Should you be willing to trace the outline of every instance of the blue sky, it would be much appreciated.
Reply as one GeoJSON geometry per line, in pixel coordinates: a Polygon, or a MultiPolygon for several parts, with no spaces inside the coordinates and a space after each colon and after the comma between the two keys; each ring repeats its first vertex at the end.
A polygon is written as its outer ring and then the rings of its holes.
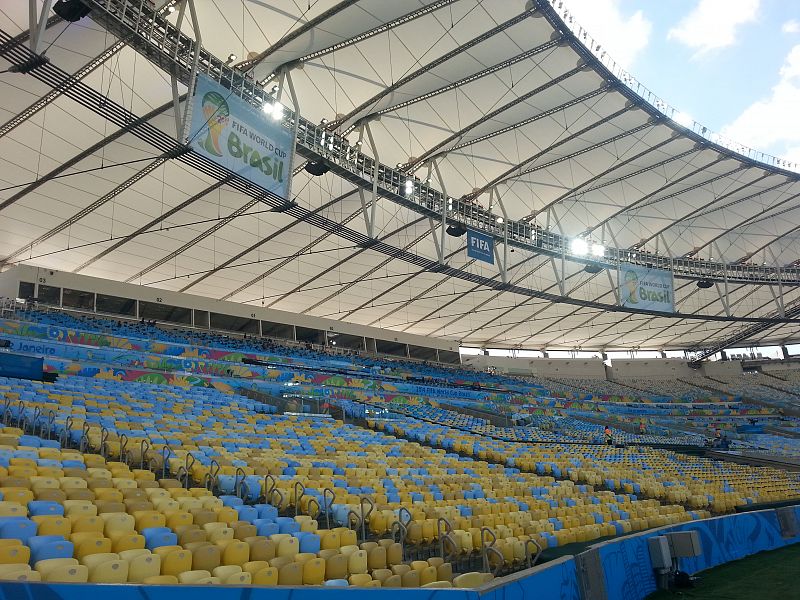
{"type": "Polygon", "coordinates": [[[608,49],[610,55],[640,81],[670,104],[713,130],[727,135],[736,141],[796,162],[800,162],[800,0],[563,0],[577,21],[608,49]]]}

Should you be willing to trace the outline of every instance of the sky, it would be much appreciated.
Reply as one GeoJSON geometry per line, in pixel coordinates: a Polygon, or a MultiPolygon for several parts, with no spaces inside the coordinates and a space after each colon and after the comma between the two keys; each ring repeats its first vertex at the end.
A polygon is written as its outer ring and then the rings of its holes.
{"type": "Polygon", "coordinates": [[[610,56],[643,84],[669,104],[710,129],[740,143],[800,164],[800,0],[562,0],[577,22],[607,49],[610,56]]]}

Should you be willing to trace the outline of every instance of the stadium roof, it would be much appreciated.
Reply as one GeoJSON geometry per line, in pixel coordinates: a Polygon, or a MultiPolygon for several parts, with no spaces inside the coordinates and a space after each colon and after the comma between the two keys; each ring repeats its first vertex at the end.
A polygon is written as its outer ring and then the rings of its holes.
{"type": "MultiPolygon", "coordinates": [[[[798,285],[740,281],[723,271],[691,278],[675,276],[675,299],[680,318],[615,310],[616,274],[585,272],[584,263],[518,246],[510,249],[506,284],[496,267],[467,258],[464,238],[444,236],[447,269],[439,265],[429,216],[383,196],[377,200],[374,225],[378,246],[356,241],[368,233],[358,187],[332,171],[318,178],[299,168],[293,181],[294,210],[276,208],[190,164],[153,141],[157,135],[176,137],[171,76],[89,18],[68,26],[53,17],[41,43],[51,63],[28,74],[6,73],[0,76],[0,180],[0,260],[6,265],[22,262],[218,298],[495,347],[552,348],[706,348],[744,330],[747,344],[782,343],[800,338],[800,321],[753,323],[795,313],[798,285]],[[85,86],[61,85],[48,75],[54,66],[80,79],[85,86]],[[107,119],[111,109],[131,112],[122,122],[107,119]],[[706,290],[696,286],[698,277],[714,281],[706,290]],[[143,135],[143,121],[155,127],[143,135]]],[[[560,6],[504,0],[281,0],[277,2],[194,0],[204,48],[223,60],[233,53],[239,69],[271,88],[283,67],[289,72],[303,117],[356,141],[360,125],[367,123],[382,162],[413,174],[451,197],[469,200],[515,221],[527,222],[569,238],[581,236],[603,246],[730,264],[762,263],[773,277],[797,266],[800,219],[800,180],[793,166],[713,136],[699,125],[687,123],[616,66],[560,6]]],[[[17,2],[0,10],[0,69],[22,64],[25,56],[11,37],[27,46],[28,3],[17,2]]],[[[188,10],[181,29],[194,38],[188,10]]],[[[174,25],[181,11],[165,15],[174,25]]]]}

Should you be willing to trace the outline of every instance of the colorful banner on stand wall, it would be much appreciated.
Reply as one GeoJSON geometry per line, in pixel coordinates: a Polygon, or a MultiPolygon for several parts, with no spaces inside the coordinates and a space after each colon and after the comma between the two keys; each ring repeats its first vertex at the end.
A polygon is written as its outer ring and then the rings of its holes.
{"type": "Polygon", "coordinates": [[[674,294],[672,273],[669,271],[621,262],[618,272],[618,285],[620,297],[620,305],[627,308],[674,313],[674,294]]]}
{"type": "Polygon", "coordinates": [[[293,131],[283,125],[283,109],[279,104],[261,111],[237,97],[232,92],[206,76],[198,75],[192,109],[192,120],[189,143],[194,151],[285,199],[289,197],[294,149],[293,131]]]}

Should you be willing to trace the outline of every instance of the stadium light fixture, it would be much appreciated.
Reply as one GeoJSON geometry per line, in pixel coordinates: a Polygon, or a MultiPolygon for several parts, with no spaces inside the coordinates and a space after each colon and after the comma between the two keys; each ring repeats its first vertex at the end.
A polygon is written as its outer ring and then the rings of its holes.
{"type": "Polygon", "coordinates": [[[587,254],[589,250],[588,244],[585,239],[580,238],[576,238],[572,240],[570,248],[571,248],[571,253],[578,256],[582,256],[587,254]]]}
{"type": "Polygon", "coordinates": [[[227,64],[230,64],[237,60],[237,55],[233,53],[232,53],[228,55],[227,60],[227,64]]]}
{"type": "Polygon", "coordinates": [[[496,223],[499,224],[503,224],[504,220],[503,217],[500,216],[496,218],[496,223]]]}
{"type": "Polygon", "coordinates": [[[262,106],[263,112],[271,116],[275,120],[279,120],[283,118],[283,105],[276,101],[273,103],[269,102],[265,102],[262,106]]]}
{"type": "Polygon", "coordinates": [[[605,253],[605,246],[601,244],[593,243],[591,249],[592,255],[600,258],[604,257],[605,253]]]}
{"type": "Polygon", "coordinates": [[[414,189],[414,185],[413,180],[409,180],[411,179],[405,181],[405,191],[406,195],[410,195],[413,194],[414,189]]]}

